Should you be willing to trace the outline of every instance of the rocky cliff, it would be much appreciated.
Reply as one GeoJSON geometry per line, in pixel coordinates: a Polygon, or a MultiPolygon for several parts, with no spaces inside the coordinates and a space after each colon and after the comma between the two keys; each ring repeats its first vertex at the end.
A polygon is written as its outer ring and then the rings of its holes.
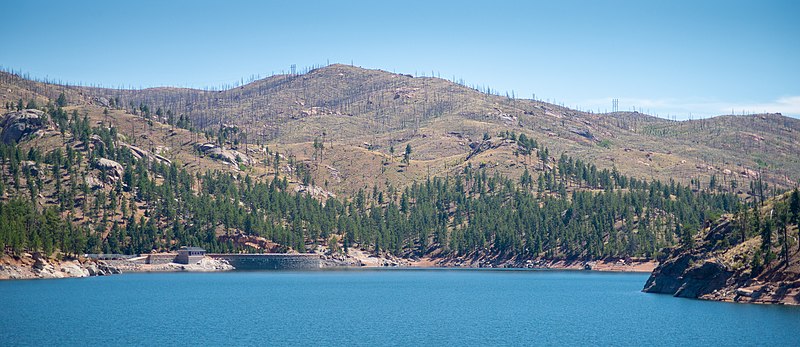
{"type": "Polygon", "coordinates": [[[762,259],[761,252],[761,235],[751,237],[742,242],[734,241],[741,236],[738,220],[727,217],[723,217],[696,235],[692,247],[684,246],[668,249],[666,256],[652,273],[644,287],[643,292],[668,294],[679,297],[732,302],[763,303],[800,305],[800,252],[795,245],[790,252],[788,262],[784,259],[775,259],[763,265],[758,265],[759,261],[753,262],[754,258],[762,259]]]}

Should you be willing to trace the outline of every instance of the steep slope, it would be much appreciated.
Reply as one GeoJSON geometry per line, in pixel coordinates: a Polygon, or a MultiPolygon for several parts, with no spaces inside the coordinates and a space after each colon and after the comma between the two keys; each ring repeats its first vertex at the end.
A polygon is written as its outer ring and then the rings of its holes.
{"type": "Polygon", "coordinates": [[[724,216],[692,238],[687,236],[683,245],[669,250],[659,266],[653,271],[644,288],[644,292],[669,294],[680,297],[736,302],[773,303],[800,305],[800,248],[797,225],[800,214],[800,199],[796,190],[792,194],[788,194],[770,201],[764,206],[755,208],[751,211],[744,210],[735,216],[724,216]]]}

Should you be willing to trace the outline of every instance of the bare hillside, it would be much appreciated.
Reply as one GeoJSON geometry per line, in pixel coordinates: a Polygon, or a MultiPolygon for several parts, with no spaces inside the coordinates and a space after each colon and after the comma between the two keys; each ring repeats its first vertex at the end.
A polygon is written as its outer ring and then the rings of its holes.
{"type": "Polygon", "coordinates": [[[771,185],[791,188],[800,177],[800,160],[796,154],[800,148],[800,121],[779,115],[724,116],[703,120],[674,122],[638,113],[595,114],[582,112],[542,102],[488,94],[439,78],[411,76],[336,64],[310,71],[306,74],[278,75],[227,90],[215,91],[175,88],[153,88],[141,90],[121,90],[84,87],[67,87],[34,82],[6,74],[0,78],[2,102],[16,102],[18,98],[52,101],[63,91],[70,105],[103,108],[111,105],[141,114],[143,105],[151,115],[161,108],[161,120],[165,122],[167,110],[176,118],[187,117],[195,129],[223,136],[232,144],[267,145],[295,158],[314,172],[314,181],[321,186],[327,183],[331,190],[348,194],[361,187],[391,183],[402,185],[429,175],[447,175],[468,166],[487,166],[504,174],[519,175],[527,168],[535,175],[548,167],[537,155],[523,156],[516,145],[499,143],[474,154],[486,134],[495,139],[501,133],[523,134],[535,140],[555,158],[564,153],[594,164],[599,168],[616,168],[627,175],[646,179],[675,180],[683,182],[699,181],[699,189],[707,188],[711,179],[726,189],[747,192],[750,182],[760,175],[771,185]],[[407,144],[412,148],[409,165],[399,164],[407,144]],[[323,149],[314,150],[314,140],[323,143],[323,149]]]}

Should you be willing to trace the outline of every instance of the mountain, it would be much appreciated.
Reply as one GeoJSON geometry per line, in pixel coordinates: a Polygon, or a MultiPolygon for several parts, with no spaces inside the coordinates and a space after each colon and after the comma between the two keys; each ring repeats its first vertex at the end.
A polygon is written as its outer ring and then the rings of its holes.
{"type": "Polygon", "coordinates": [[[116,253],[130,254],[172,250],[187,244],[219,252],[322,252],[347,258],[351,249],[381,256],[477,266],[523,266],[536,260],[582,262],[636,257],[650,260],[662,255],[661,248],[677,245],[681,229],[695,229],[720,215],[736,211],[742,199],[759,203],[796,181],[797,120],[776,115],[721,117],[699,121],[673,122],[638,113],[591,114],[541,102],[488,94],[438,78],[414,77],[335,64],[300,74],[275,76],[221,91],[169,88],[122,90],[49,84],[0,73],[0,104],[7,108],[0,122],[0,244],[11,254],[37,250],[49,254],[116,253]]]}
{"type": "Polygon", "coordinates": [[[800,249],[798,229],[798,221],[800,217],[800,195],[796,191],[777,197],[764,204],[741,210],[735,215],[724,216],[693,236],[687,235],[689,241],[668,251],[645,285],[644,292],[669,294],[680,297],[735,302],[774,303],[800,305],[800,249]]]}
{"type": "Polygon", "coordinates": [[[800,148],[800,121],[777,114],[714,117],[709,119],[675,122],[638,113],[622,112],[603,114],[586,113],[538,101],[488,94],[440,78],[411,76],[336,64],[312,70],[304,74],[278,75],[229,89],[214,91],[180,88],[153,88],[141,90],[123,90],[85,87],[64,87],[34,82],[6,74],[2,79],[4,93],[1,99],[16,102],[17,97],[53,100],[64,91],[69,104],[84,107],[89,112],[98,112],[111,101],[118,107],[137,112],[144,105],[151,114],[162,108],[161,122],[167,122],[165,114],[169,110],[176,119],[182,115],[190,119],[193,127],[214,135],[224,134],[224,141],[271,146],[314,168],[313,180],[320,186],[327,181],[330,191],[350,196],[360,188],[377,184],[385,189],[387,181],[401,187],[424,177],[451,175],[469,165],[486,165],[503,174],[518,178],[527,166],[537,175],[542,172],[542,164],[519,154],[515,146],[499,146],[474,156],[474,147],[486,133],[493,135],[506,131],[527,135],[557,155],[562,153],[640,179],[674,180],[706,189],[711,181],[730,190],[748,192],[751,182],[759,177],[773,187],[792,188],[800,178],[800,161],[796,154],[800,148]],[[406,167],[384,167],[383,162],[390,161],[390,147],[398,158],[407,145],[412,147],[411,163],[406,167]],[[326,144],[324,153],[315,158],[314,139],[326,144]]]}

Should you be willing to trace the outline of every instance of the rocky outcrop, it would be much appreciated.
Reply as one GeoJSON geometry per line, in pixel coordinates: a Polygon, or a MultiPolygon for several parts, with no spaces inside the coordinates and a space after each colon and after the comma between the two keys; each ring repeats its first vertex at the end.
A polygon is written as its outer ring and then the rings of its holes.
{"type": "Polygon", "coordinates": [[[746,241],[731,245],[731,234],[737,232],[728,218],[723,217],[706,230],[700,232],[692,247],[678,247],[667,250],[667,256],[652,273],[643,288],[643,292],[667,294],[679,297],[733,302],[770,303],[800,305],[800,277],[795,266],[797,259],[791,259],[788,265],[778,262],[766,265],[764,270],[754,270],[747,260],[752,258],[756,248],[760,247],[760,237],[752,238],[746,241]]]}
{"type": "Polygon", "coordinates": [[[496,141],[490,140],[485,140],[481,142],[473,142],[468,145],[472,150],[466,157],[465,161],[468,161],[477,155],[488,150],[498,148],[503,144],[505,140],[496,141]]]}
{"type": "Polygon", "coordinates": [[[18,257],[12,257],[8,256],[4,257],[0,261],[0,279],[36,279],[59,278],[73,278],[78,277],[101,276],[121,273],[118,269],[101,261],[72,259],[74,260],[60,260],[47,258],[38,253],[32,254],[23,254],[18,257]]]}
{"type": "Polygon", "coordinates": [[[250,165],[251,161],[248,156],[235,150],[229,150],[207,142],[206,144],[198,145],[196,149],[213,159],[221,161],[236,167],[240,164],[250,165]]]}
{"type": "Polygon", "coordinates": [[[678,297],[699,298],[729,286],[734,274],[733,268],[719,257],[722,240],[733,231],[731,222],[726,218],[721,218],[700,237],[695,239],[695,247],[678,247],[667,250],[668,255],[653,272],[647,281],[643,290],[644,292],[670,294],[678,297]]]}
{"type": "Polygon", "coordinates": [[[227,261],[223,259],[215,259],[208,257],[203,257],[198,263],[185,265],[171,264],[169,265],[177,265],[176,271],[203,272],[210,272],[229,271],[234,270],[234,266],[233,266],[227,261]]]}
{"type": "Polygon", "coordinates": [[[6,144],[16,143],[26,136],[44,128],[46,125],[43,111],[32,109],[27,109],[21,111],[13,112],[6,114],[0,121],[0,129],[2,142],[6,144]]]}
{"type": "Polygon", "coordinates": [[[587,129],[582,129],[571,127],[570,126],[569,131],[573,133],[583,137],[589,140],[596,141],[596,139],[592,133],[587,129]]]}
{"type": "Polygon", "coordinates": [[[113,184],[122,179],[124,172],[124,167],[117,162],[109,159],[104,158],[100,158],[95,161],[95,166],[99,169],[106,171],[106,180],[113,184]]]}
{"type": "Polygon", "coordinates": [[[163,156],[158,154],[154,154],[148,151],[138,147],[123,142],[119,142],[119,146],[125,147],[131,150],[132,155],[137,159],[147,158],[148,160],[155,161],[167,165],[171,165],[171,160],[163,156]]]}
{"type": "Polygon", "coordinates": [[[734,273],[724,263],[711,259],[697,259],[688,252],[677,256],[671,257],[656,268],[644,286],[644,292],[671,294],[678,297],[698,298],[704,295],[710,294],[726,286],[734,273]]]}
{"type": "Polygon", "coordinates": [[[313,185],[299,185],[294,188],[294,192],[308,194],[315,198],[319,199],[323,201],[328,198],[337,196],[334,193],[313,185]]]}

